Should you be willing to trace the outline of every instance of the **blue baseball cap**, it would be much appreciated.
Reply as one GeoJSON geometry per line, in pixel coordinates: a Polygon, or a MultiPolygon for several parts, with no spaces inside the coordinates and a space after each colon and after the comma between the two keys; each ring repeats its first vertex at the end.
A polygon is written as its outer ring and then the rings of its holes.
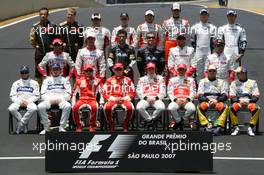
{"type": "Polygon", "coordinates": [[[24,65],[23,64],[20,68],[20,73],[29,73],[29,67],[24,65]]]}
{"type": "Polygon", "coordinates": [[[53,64],[52,64],[51,68],[54,69],[60,69],[61,68],[60,65],[61,64],[55,63],[53,64]]]}

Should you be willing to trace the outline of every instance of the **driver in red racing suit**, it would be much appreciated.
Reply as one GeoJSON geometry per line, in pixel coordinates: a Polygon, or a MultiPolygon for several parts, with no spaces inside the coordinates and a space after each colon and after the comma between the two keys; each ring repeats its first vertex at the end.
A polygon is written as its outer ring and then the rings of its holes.
{"type": "Polygon", "coordinates": [[[112,116],[112,111],[118,106],[120,106],[125,109],[125,116],[124,121],[122,124],[123,130],[124,132],[128,132],[128,128],[130,120],[132,117],[134,109],[134,107],[131,101],[135,98],[135,90],[134,85],[131,79],[123,75],[124,67],[122,63],[116,63],[114,66],[114,71],[115,75],[107,79],[103,87],[103,96],[106,101],[107,99],[107,101],[104,107],[104,110],[107,122],[109,126],[109,131],[112,132],[115,130],[114,122],[112,116]]]}
{"type": "Polygon", "coordinates": [[[99,89],[102,88],[102,84],[100,79],[94,77],[93,73],[94,69],[93,65],[88,64],[86,65],[85,65],[83,69],[84,71],[84,75],[77,79],[72,92],[71,96],[73,107],[73,117],[74,121],[77,126],[76,128],[76,132],[81,132],[83,127],[83,125],[80,120],[79,110],[84,107],[88,107],[90,110],[90,121],[89,132],[95,132],[96,121],[96,117],[98,106],[96,100],[97,93],[101,90],[99,89]],[[75,104],[75,99],[76,95],[79,91],[79,99],[75,104]]]}

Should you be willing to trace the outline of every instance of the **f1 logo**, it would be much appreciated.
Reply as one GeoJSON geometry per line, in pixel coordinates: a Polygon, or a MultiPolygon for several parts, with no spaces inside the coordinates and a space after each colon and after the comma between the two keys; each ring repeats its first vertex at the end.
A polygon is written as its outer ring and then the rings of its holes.
{"type": "Polygon", "coordinates": [[[84,151],[82,153],[79,158],[82,159],[88,159],[88,158],[92,152],[99,152],[102,146],[103,145],[99,145],[99,142],[102,141],[103,141],[109,138],[112,135],[94,135],[94,136],[90,142],[86,147],[84,151]]]}

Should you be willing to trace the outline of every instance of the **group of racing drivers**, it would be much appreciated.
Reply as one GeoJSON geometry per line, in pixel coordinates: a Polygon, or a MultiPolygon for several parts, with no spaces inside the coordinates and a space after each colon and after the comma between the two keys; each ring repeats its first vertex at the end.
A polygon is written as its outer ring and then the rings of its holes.
{"type": "Polygon", "coordinates": [[[113,111],[117,106],[125,109],[125,116],[122,125],[124,132],[128,132],[129,124],[134,112],[134,100],[137,95],[140,101],[136,104],[136,109],[145,121],[144,126],[154,126],[161,113],[166,109],[163,99],[167,96],[171,100],[167,108],[171,117],[170,127],[177,129],[197,111],[200,124],[206,131],[210,131],[219,136],[227,120],[227,113],[230,113],[230,117],[233,128],[232,135],[239,135],[238,118],[239,109],[247,109],[251,112],[250,125],[248,129],[248,135],[254,136],[253,128],[257,125],[259,114],[259,106],[256,104],[260,95],[256,81],[248,79],[246,66],[241,66],[241,59],[245,52],[247,43],[245,29],[240,25],[236,23],[237,13],[233,10],[227,10],[228,23],[218,28],[209,22],[209,10],[204,8],[200,10],[200,21],[191,27],[187,19],[180,18],[181,6],[177,3],[173,3],[171,8],[172,16],[161,25],[154,23],[155,13],[151,10],[145,11],[145,22],[139,25],[136,30],[129,26],[129,17],[127,13],[122,12],[120,16],[121,26],[115,27],[111,35],[109,30],[101,25],[101,13],[93,13],[91,17],[92,27],[85,28],[76,21],[76,11],[73,7],[67,10],[67,20],[57,25],[48,20],[49,11],[46,7],[39,10],[40,21],[33,26],[30,32],[30,41],[35,50],[35,75],[36,81],[29,78],[29,69],[26,65],[20,68],[21,79],[13,83],[10,94],[12,103],[8,109],[14,117],[18,120],[16,133],[27,132],[27,127],[29,120],[35,111],[39,112],[44,129],[40,134],[45,134],[49,129],[50,123],[47,110],[57,104],[62,111],[59,132],[66,132],[65,127],[72,111],[73,120],[76,125],[76,132],[81,132],[84,126],[80,116],[80,109],[88,106],[90,113],[89,132],[95,132],[96,128],[98,107],[102,105],[109,131],[114,132],[115,124],[113,120],[113,111]],[[208,109],[215,109],[218,116],[212,123],[207,114],[208,109]],[[139,70],[140,77],[136,85],[134,81],[135,68],[139,70]],[[26,109],[26,113],[22,116],[18,111],[22,108],[26,109]],[[152,107],[156,110],[152,113],[148,112],[147,107],[152,107]],[[198,99],[198,104],[196,109],[193,99],[198,99]],[[73,77],[74,86],[72,90],[70,81],[73,77]],[[180,115],[178,110],[183,110],[184,114],[180,115]],[[231,105],[226,105],[229,98],[231,105]],[[235,72],[238,76],[235,81],[235,72]],[[187,45],[190,40],[191,47],[187,45]]]}

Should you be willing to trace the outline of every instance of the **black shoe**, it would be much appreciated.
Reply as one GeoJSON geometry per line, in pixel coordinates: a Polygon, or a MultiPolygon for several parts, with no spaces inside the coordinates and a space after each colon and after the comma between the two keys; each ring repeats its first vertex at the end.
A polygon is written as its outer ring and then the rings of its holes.
{"type": "Polygon", "coordinates": [[[153,120],[149,120],[151,121],[144,121],[143,127],[148,130],[150,130],[150,126],[151,128],[153,124],[153,120]]]}
{"type": "Polygon", "coordinates": [[[176,130],[180,128],[183,128],[184,122],[184,120],[182,118],[181,121],[177,123],[175,123],[174,127],[173,125],[173,130],[176,130]]]}
{"type": "Polygon", "coordinates": [[[215,136],[220,136],[221,134],[221,126],[220,128],[219,126],[215,128],[213,132],[215,136]]]}
{"type": "Polygon", "coordinates": [[[152,127],[153,132],[154,131],[158,131],[158,123],[162,123],[161,122],[160,120],[153,120],[152,127]]]}

